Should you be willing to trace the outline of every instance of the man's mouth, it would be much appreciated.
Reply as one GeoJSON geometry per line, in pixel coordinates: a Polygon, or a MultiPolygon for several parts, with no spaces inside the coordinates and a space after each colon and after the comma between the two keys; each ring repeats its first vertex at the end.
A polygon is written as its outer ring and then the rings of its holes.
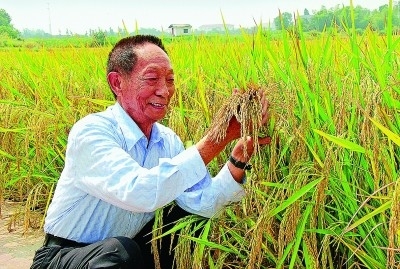
{"type": "Polygon", "coordinates": [[[149,103],[154,107],[159,108],[163,108],[167,106],[165,104],[157,103],[149,103]]]}

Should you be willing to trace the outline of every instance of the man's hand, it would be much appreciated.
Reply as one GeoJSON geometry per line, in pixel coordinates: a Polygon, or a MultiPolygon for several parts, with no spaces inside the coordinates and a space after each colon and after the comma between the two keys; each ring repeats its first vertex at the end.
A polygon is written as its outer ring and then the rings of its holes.
{"type": "MultiPolygon", "coordinates": [[[[234,147],[232,151],[231,155],[234,159],[243,163],[249,163],[250,159],[253,154],[255,149],[260,147],[271,143],[271,137],[256,137],[257,141],[251,136],[241,137],[241,126],[239,122],[234,118],[233,118],[228,126],[227,137],[229,132],[233,137],[233,134],[240,138],[234,147]]],[[[260,90],[258,93],[260,95],[261,111],[261,126],[267,125],[268,120],[268,112],[269,104],[264,91],[260,90]]],[[[228,162],[228,166],[231,173],[233,177],[237,182],[241,182],[244,176],[245,170],[236,167],[230,162],[228,162]]]]}
{"type": "MultiPolygon", "coordinates": [[[[232,151],[231,155],[234,159],[243,163],[248,163],[255,150],[255,143],[254,139],[249,136],[245,139],[243,138],[238,140],[232,151]]],[[[245,170],[236,167],[230,162],[228,162],[228,167],[233,177],[237,182],[241,183],[244,176],[245,170]]],[[[263,146],[271,143],[271,137],[259,137],[257,142],[259,146],[263,146]]]]}
{"type": "MultiPolygon", "coordinates": [[[[232,117],[230,121],[226,131],[226,135],[225,139],[226,139],[230,142],[236,139],[241,138],[243,131],[242,133],[242,128],[244,128],[240,122],[235,118],[237,117],[232,117]]],[[[261,107],[261,118],[260,127],[265,125],[268,121],[268,117],[269,117],[268,113],[269,103],[266,97],[265,91],[261,90],[258,90],[257,93],[259,95],[261,107]]],[[[250,132],[250,134],[253,130],[252,129],[252,124],[253,123],[249,122],[247,128],[250,132]]],[[[238,90],[234,89],[233,95],[238,94],[238,90]]],[[[256,117],[253,118],[256,119],[256,117]]]]}
{"type": "MultiPolygon", "coordinates": [[[[231,142],[237,139],[241,138],[237,143],[234,148],[232,154],[233,157],[240,161],[247,162],[253,153],[257,145],[253,144],[255,143],[254,138],[242,138],[242,132],[241,128],[243,128],[240,122],[233,116],[230,120],[227,128],[225,137],[221,141],[217,142],[212,139],[207,135],[200,140],[196,145],[203,160],[206,165],[215,157],[231,142]],[[246,148],[247,155],[244,153],[246,148]]],[[[265,93],[262,89],[257,92],[259,95],[261,107],[261,126],[265,125],[268,120],[268,109],[269,105],[265,93]]],[[[271,140],[268,136],[263,138],[258,138],[257,144],[262,145],[269,144],[271,140]]],[[[233,95],[238,94],[238,90],[234,89],[233,95]]]]}

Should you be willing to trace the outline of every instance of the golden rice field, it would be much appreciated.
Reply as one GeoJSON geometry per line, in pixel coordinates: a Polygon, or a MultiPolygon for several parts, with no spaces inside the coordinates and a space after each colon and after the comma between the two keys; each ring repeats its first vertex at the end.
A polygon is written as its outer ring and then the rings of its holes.
{"type": "MultiPolygon", "coordinates": [[[[201,223],[202,235],[195,239],[188,229],[191,219],[185,219],[176,229],[183,227],[186,231],[177,250],[179,268],[398,268],[400,264],[400,185],[400,105],[400,37],[392,35],[389,24],[386,36],[368,30],[357,36],[354,28],[340,33],[334,29],[311,38],[298,29],[295,34],[288,31],[275,34],[260,28],[254,34],[186,37],[164,40],[175,69],[177,89],[170,112],[163,123],[175,130],[186,144],[190,145],[201,138],[212,122],[213,117],[234,88],[244,88],[248,85],[257,85],[266,89],[271,105],[269,127],[265,132],[273,138],[271,146],[261,148],[252,163],[254,168],[248,174],[246,186],[248,195],[242,202],[228,207],[219,218],[203,219],[201,223]],[[196,242],[195,253],[187,253],[186,243],[196,242]]],[[[0,51],[0,161],[0,200],[24,201],[25,209],[21,219],[26,227],[41,227],[46,208],[63,165],[67,135],[74,122],[88,113],[102,110],[113,101],[105,76],[105,65],[110,46],[102,48],[75,48],[9,49],[0,51]]],[[[209,165],[213,174],[227,159],[228,149],[209,165]]]]}

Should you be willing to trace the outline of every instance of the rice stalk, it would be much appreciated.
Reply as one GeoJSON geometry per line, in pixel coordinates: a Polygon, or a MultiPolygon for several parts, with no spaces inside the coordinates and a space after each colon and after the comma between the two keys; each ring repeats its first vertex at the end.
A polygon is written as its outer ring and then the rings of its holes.
{"type": "Polygon", "coordinates": [[[163,224],[163,208],[159,208],[161,209],[156,210],[154,218],[155,220],[153,226],[152,232],[152,236],[153,240],[151,240],[151,249],[153,253],[155,268],[157,269],[161,269],[160,261],[160,257],[157,243],[159,243],[161,248],[161,242],[162,238],[160,236],[162,232],[161,226],[162,228],[163,224]],[[156,241],[155,238],[160,238],[156,241]]]}
{"type": "Polygon", "coordinates": [[[400,178],[396,179],[395,189],[393,195],[391,209],[391,215],[389,221],[388,239],[387,262],[387,268],[395,268],[396,261],[395,258],[396,251],[399,252],[398,248],[399,244],[399,237],[398,232],[400,229],[400,205],[399,207],[400,199],[400,185],[399,187],[400,178]]]}
{"type": "MultiPolygon", "coordinates": [[[[223,103],[217,112],[212,123],[207,132],[207,134],[211,140],[217,143],[223,140],[226,136],[227,129],[232,119],[235,118],[241,125],[241,137],[245,139],[249,136],[253,139],[256,153],[259,149],[258,142],[258,138],[262,132],[262,111],[260,90],[263,89],[250,84],[248,90],[242,90],[234,94],[223,103]]],[[[247,157],[247,144],[244,142],[244,156],[247,157]]]]}

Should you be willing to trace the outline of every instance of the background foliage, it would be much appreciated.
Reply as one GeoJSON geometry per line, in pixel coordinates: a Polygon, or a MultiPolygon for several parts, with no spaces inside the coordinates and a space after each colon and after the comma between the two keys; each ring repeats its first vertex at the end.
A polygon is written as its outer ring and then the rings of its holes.
{"type": "Polygon", "coordinates": [[[0,36],[5,36],[9,38],[15,39],[15,38],[19,37],[20,33],[17,29],[15,29],[11,23],[11,17],[4,9],[0,9],[0,36]]]}

